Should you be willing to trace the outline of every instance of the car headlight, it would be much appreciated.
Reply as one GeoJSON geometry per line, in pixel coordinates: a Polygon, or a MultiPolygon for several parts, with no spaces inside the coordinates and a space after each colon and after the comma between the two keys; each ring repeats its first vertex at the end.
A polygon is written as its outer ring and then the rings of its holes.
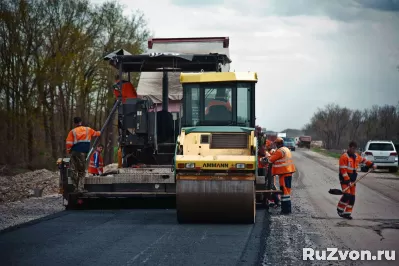
{"type": "Polygon", "coordinates": [[[185,168],[195,168],[195,163],[186,163],[185,166],[185,168]]]}
{"type": "Polygon", "coordinates": [[[237,165],[236,163],[236,168],[239,169],[244,169],[245,168],[245,164],[243,163],[238,163],[237,165]]]}

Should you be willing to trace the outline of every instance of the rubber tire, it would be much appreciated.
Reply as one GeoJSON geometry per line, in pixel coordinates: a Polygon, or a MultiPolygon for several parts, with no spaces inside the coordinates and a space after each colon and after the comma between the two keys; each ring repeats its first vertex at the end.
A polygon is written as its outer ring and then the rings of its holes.
{"type": "Polygon", "coordinates": [[[393,168],[389,168],[389,172],[391,173],[395,173],[398,172],[398,167],[391,167],[393,168]]]}

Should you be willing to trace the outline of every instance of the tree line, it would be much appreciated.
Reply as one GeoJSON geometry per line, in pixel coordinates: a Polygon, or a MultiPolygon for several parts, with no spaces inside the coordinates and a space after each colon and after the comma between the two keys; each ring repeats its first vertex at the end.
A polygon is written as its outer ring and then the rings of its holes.
{"type": "MultiPolygon", "coordinates": [[[[150,35],[144,15],[136,11],[130,16],[123,15],[124,7],[114,2],[107,2],[100,5],[92,5],[89,0],[3,0],[0,4],[0,118],[2,122],[0,129],[0,144],[2,148],[0,155],[0,165],[35,168],[55,165],[55,159],[65,155],[65,138],[73,126],[73,116],[81,116],[85,124],[99,131],[115,101],[111,88],[116,72],[102,58],[107,54],[121,48],[133,53],[141,53],[145,51],[145,43],[150,35]]],[[[111,125],[100,140],[106,145],[104,161],[112,162],[113,154],[115,127],[111,125]]]]}
{"type": "Polygon", "coordinates": [[[334,104],[328,104],[323,108],[319,108],[314,114],[310,121],[303,129],[306,134],[312,136],[312,140],[322,140],[326,149],[340,149],[347,148],[349,141],[354,140],[358,143],[359,148],[364,146],[369,140],[384,140],[399,141],[399,102],[397,106],[391,105],[376,106],[363,110],[355,110],[334,104]]]}

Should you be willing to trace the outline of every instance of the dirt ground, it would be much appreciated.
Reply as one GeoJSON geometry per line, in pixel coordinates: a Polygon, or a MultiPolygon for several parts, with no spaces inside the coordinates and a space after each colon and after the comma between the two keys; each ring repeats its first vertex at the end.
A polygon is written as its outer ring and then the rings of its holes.
{"type": "Polygon", "coordinates": [[[4,202],[11,202],[28,198],[34,196],[35,190],[42,191],[42,196],[50,195],[58,193],[59,176],[58,172],[55,172],[44,169],[42,169],[19,174],[12,176],[0,176],[0,204],[4,202]]]}
{"type": "MultiPolygon", "coordinates": [[[[6,202],[12,202],[34,197],[36,193],[40,193],[42,190],[42,196],[47,196],[51,195],[58,194],[59,188],[59,171],[52,171],[45,169],[30,171],[12,176],[0,174],[0,204],[6,202]]],[[[104,167],[104,172],[106,172],[117,169],[117,164],[111,164],[104,167]]]]}

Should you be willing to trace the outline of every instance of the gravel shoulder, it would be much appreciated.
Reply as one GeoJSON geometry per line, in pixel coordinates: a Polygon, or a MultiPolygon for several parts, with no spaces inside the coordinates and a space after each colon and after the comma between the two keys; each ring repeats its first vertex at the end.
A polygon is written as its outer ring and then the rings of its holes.
{"type": "MultiPolygon", "coordinates": [[[[59,171],[50,171],[45,169],[41,169],[12,176],[0,176],[0,231],[7,229],[48,216],[64,210],[62,195],[58,194],[59,184],[59,171]],[[42,197],[34,197],[35,190],[41,190],[42,197]]],[[[111,164],[104,167],[104,171],[111,171],[117,169],[117,164],[111,164]]]]}
{"type": "Polygon", "coordinates": [[[61,195],[58,194],[58,187],[59,177],[58,172],[54,172],[45,169],[41,169],[12,176],[0,176],[0,231],[14,227],[64,210],[64,208],[61,195]],[[41,193],[41,197],[34,197],[35,191],[41,193]]]}
{"type": "Polygon", "coordinates": [[[0,204],[0,233],[4,230],[13,228],[24,223],[33,221],[64,210],[64,208],[61,195],[55,194],[37,198],[30,198],[18,201],[0,204]]]}

